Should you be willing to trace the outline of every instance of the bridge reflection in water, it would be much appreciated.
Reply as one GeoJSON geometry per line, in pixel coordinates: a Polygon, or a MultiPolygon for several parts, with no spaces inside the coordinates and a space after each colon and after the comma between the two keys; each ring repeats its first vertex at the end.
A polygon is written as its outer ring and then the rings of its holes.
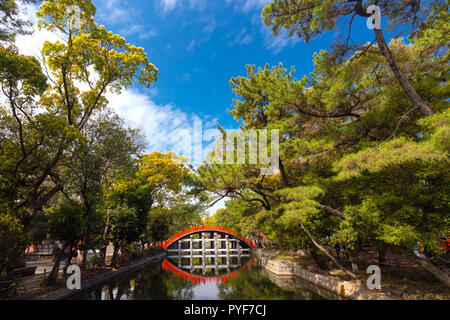
{"type": "MultiPolygon", "coordinates": [[[[167,259],[157,264],[151,265],[144,269],[98,287],[74,299],[101,300],[199,300],[306,300],[327,298],[332,299],[337,299],[328,294],[325,289],[318,288],[311,284],[306,283],[295,277],[281,277],[271,274],[263,269],[263,260],[250,257],[242,259],[243,265],[235,268],[235,263],[230,263],[230,268],[219,269],[219,275],[216,274],[215,264],[207,264],[203,267],[199,258],[194,258],[193,265],[202,267],[201,269],[195,268],[188,268],[189,264],[185,264],[185,268],[177,266],[178,259],[167,259]]],[[[226,261],[220,261],[221,265],[226,265],[226,261]]]]}
{"type": "Polygon", "coordinates": [[[240,273],[242,271],[251,269],[255,264],[255,260],[251,259],[249,262],[242,266],[237,267],[231,267],[227,269],[227,272],[228,273],[214,276],[205,276],[205,274],[210,274],[212,269],[218,270],[213,266],[195,266],[200,268],[191,269],[179,268],[172,264],[170,261],[166,260],[163,261],[163,268],[168,270],[172,273],[186,280],[192,281],[197,284],[201,283],[216,282],[225,282],[238,276],[240,273]],[[201,268],[203,274],[201,275],[194,273],[201,268]],[[236,270],[231,270],[233,268],[236,270]]]}
{"type": "MultiPolygon", "coordinates": [[[[255,259],[253,259],[251,250],[255,247],[252,241],[243,237],[239,237],[237,233],[231,230],[221,227],[201,226],[199,227],[193,227],[182,232],[163,242],[161,245],[167,252],[167,257],[162,263],[162,269],[178,278],[189,281],[193,286],[211,283],[216,283],[219,285],[239,276],[242,271],[249,271],[257,267],[255,259]]],[[[133,299],[135,292],[135,280],[133,279],[128,283],[121,282],[128,289],[123,291],[122,286],[115,287],[108,285],[103,287],[100,294],[91,293],[92,298],[100,298],[104,300],[127,299],[133,299]]],[[[188,284],[185,288],[189,288],[188,284]]]]}
{"type": "Polygon", "coordinates": [[[219,227],[211,227],[201,226],[186,230],[161,244],[167,250],[167,258],[163,262],[152,265],[131,275],[118,279],[84,294],[81,298],[92,300],[134,299],[139,300],[214,300],[218,299],[229,300],[300,300],[321,299],[329,297],[326,293],[322,293],[320,288],[300,282],[296,279],[274,276],[264,271],[265,260],[253,258],[252,253],[253,244],[250,240],[240,237],[232,231],[219,227]]]}

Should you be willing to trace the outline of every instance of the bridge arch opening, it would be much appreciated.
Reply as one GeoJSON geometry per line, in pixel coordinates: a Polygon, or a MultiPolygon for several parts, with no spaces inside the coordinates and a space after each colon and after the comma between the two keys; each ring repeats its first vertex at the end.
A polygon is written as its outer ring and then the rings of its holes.
{"type": "Polygon", "coordinates": [[[185,230],[175,235],[169,239],[163,242],[162,247],[165,249],[174,249],[184,242],[190,243],[190,249],[200,249],[209,244],[210,247],[221,249],[226,249],[227,246],[231,245],[233,249],[238,249],[239,246],[244,249],[251,249],[256,247],[254,243],[249,239],[241,236],[236,232],[230,229],[222,227],[206,226],[197,226],[185,230]]]}

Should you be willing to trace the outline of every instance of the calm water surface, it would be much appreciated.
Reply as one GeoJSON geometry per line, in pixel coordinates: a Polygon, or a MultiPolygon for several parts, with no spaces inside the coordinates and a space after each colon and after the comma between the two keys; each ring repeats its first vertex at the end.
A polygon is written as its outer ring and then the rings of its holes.
{"type": "Polygon", "coordinates": [[[75,298],[86,300],[314,300],[330,298],[328,293],[310,284],[303,283],[298,279],[278,277],[269,274],[261,268],[260,262],[253,258],[242,261],[241,266],[222,270],[218,272],[210,268],[200,268],[190,272],[189,266],[179,268],[177,262],[165,260],[157,264],[148,267],[140,271],[99,287],[92,291],[75,298]]]}

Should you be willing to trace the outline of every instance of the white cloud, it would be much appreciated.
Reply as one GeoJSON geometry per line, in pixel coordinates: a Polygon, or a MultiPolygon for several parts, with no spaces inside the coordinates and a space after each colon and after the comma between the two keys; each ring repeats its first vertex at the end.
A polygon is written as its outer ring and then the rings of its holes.
{"type": "Polygon", "coordinates": [[[131,24],[126,28],[122,29],[119,33],[124,35],[126,36],[137,35],[140,40],[144,40],[148,39],[157,35],[159,33],[154,29],[150,28],[146,29],[145,25],[139,24],[131,24]]]}
{"type": "Polygon", "coordinates": [[[265,6],[271,2],[271,0],[226,0],[227,5],[228,4],[234,4],[235,9],[239,11],[248,12],[254,10],[260,10],[265,6]]]}
{"type": "Polygon", "coordinates": [[[176,7],[181,6],[185,9],[196,9],[201,10],[205,9],[206,6],[208,1],[206,0],[193,0],[185,1],[187,0],[182,1],[178,0],[159,0],[159,5],[162,9],[163,13],[166,13],[174,10],[176,7]]]}
{"type": "MultiPolygon", "coordinates": [[[[148,151],[156,151],[165,152],[174,151],[179,154],[188,156],[192,154],[193,132],[194,121],[203,120],[196,114],[190,114],[181,110],[171,103],[163,105],[159,104],[154,101],[155,89],[146,90],[144,94],[136,89],[124,90],[121,94],[109,93],[106,96],[109,102],[109,106],[125,120],[128,126],[141,129],[145,136],[148,151]]],[[[34,35],[18,36],[16,44],[22,54],[27,54],[32,55],[40,59],[42,46],[45,41],[55,41],[60,39],[59,35],[43,30],[35,30],[34,35]]],[[[215,119],[208,119],[203,122],[203,130],[215,128],[216,123],[215,119]]],[[[28,6],[28,20],[35,22],[34,15],[36,7],[28,6]]],[[[88,90],[87,85],[83,84],[79,84],[80,90],[88,90]]],[[[136,32],[141,29],[138,27],[130,27],[130,32],[136,32]]],[[[207,142],[205,142],[203,148],[207,148],[207,142]]]]}
{"type": "MultiPolygon", "coordinates": [[[[202,163],[195,163],[194,154],[194,126],[195,122],[202,122],[202,135],[198,137],[203,140],[201,145],[202,151],[200,162],[202,162],[207,152],[212,151],[211,144],[220,133],[216,128],[216,119],[211,119],[201,118],[196,114],[190,114],[181,110],[172,104],[161,105],[156,103],[153,99],[151,95],[142,93],[135,89],[131,89],[123,92],[119,95],[110,93],[106,96],[109,101],[109,106],[119,114],[126,122],[128,126],[141,129],[146,138],[147,150],[149,152],[153,151],[166,152],[173,151],[180,155],[188,157],[193,165],[199,165],[202,163]]],[[[200,135],[200,130],[195,132],[200,135]]]]}
{"type": "Polygon", "coordinates": [[[24,8],[26,16],[21,18],[25,20],[33,23],[33,35],[17,35],[15,44],[21,54],[30,55],[35,57],[39,60],[41,60],[41,52],[43,45],[45,41],[49,41],[53,42],[58,41],[62,41],[65,39],[61,36],[53,32],[50,32],[45,29],[39,30],[37,27],[37,18],[35,14],[39,7],[35,5],[28,5],[24,8]]]}
{"type": "Polygon", "coordinates": [[[187,51],[193,52],[194,48],[196,44],[196,40],[192,40],[192,42],[191,40],[187,48],[187,51]]]}
{"type": "Polygon", "coordinates": [[[189,4],[191,9],[196,9],[203,10],[206,6],[208,2],[208,0],[189,0],[189,4]]]}
{"type": "Polygon", "coordinates": [[[162,8],[164,12],[171,11],[176,7],[178,0],[160,0],[160,3],[162,8]]]}
{"type": "Polygon", "coordinates": [[[272,50],[276,54],[282,51],[286,47],[290,46],[294,46],[302,40],[297,37],[289,37],[287,30],[281,30],[278,35],[274,35],[271,29],[263,25],[261,31],[263,35],[264,39],[264,44],[267,49],[272,50]]]}
{"type": "Polygon", "coordinates": [[[191,76],[190,74],[185,72],[185,73],[182,74],[182,80],[185,81],[189,81],[191,80],[191,76]]]}
{"type": "Polygon", "coordinates": [[[143,14],[142,9],[130,7],[126,0],[98,0],[99,4],[96,16],[96,22],[106,24],[111,27],[114,26],[120,28],[119,34],[125,36],[136,36],[140,40],[146,40],[157,35],[158,31],[153,27],[148,24],[148,20],[143,14]]]}
{"type": "Polygon", "coordinates": [[[251,43],[253,40],[254,39],[252,35],[248,33],[246,28],[243,28],[239,33],[235,35],[234,39],[227,44],[232,46],[238,44],[245,45],[251,43]]]}
{"type": "Polygon", "coordinates": [[[209,34],[213,33],[217,26],[216,20],[214,19],[213,19],[204,27],[203,31],[208,34],[209,34]]]}
{"type": "Polygon", "coordinates": [[[196,117],[191,117],[186,113],[178,109],[173,104],[161,105],[154,102],[150,96],[133,89],[123,92],[119,95],[113,94],[108,94],[109,105],[126,121],[129,126],[140,128],[145,135],[148,151],[158,151],[163,152],[174,151],[178,153],[188,153],[190,146],[186,144],[183,138],[191,135],[189,128],[196,117]]]}
{"type": "Polygon", "coordinates": [[[134,8],[130,8],[124,0],[98,0],[101,5],[101,9],[97,11],[96,20],[109,25],[116,25],[125,26],[120,29],[119,34],[126,36],[137,36],[141,40],[145,40],[155,36],[158,34],[157,30],[154,28],[141,23],[136,23],[138,17],[142,18],[142,13],[134,8]]]}
{"type": "Polygon", "coordinates": [[[106,21],[111,24],[111,23],[116,24],[127,22],[132,20],[132,18],[137,13],[133,9],[128,7],[122,0],[99,0],[101,10],[97,10],[97,17],[102,21],[106,21]]]}

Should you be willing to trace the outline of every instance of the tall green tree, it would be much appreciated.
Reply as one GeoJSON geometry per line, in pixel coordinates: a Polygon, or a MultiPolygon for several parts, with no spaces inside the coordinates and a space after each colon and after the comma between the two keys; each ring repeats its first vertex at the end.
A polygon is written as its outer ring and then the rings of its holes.
{"type": "Polygon", "coordinates": [[[105,226],[103,213],[104,201],[104,187],[108,176],[111,172],[125,170],[133,166],[143,150],[142,138],[138,130],[126,128],[122,119],[110,111],[106,110],[83,129],[83,138],[75,141],[70,151],[71,156],[61,163],[64,174],[65,195],[73,199],[80,199],[83,209],[81,217],[84,223],[83,235],[79,246],[78,259],[79,266],[84,266],[86,261],[86,250],[94,248],[100,244],[105,245],[102,241],[105,226]]]}
{"type": "Polygon", "coordinates": [[[23,233],[23,227],[20,223],[19,219],[9,214],[1,214],[0,217],[0,277],[2,280],[5,275],[12,270],[22,257],[24,251],[23,249],[29,240],[28,235],[23,233]]]}
{"type": "Polygon", "coordinates": [[[6,126],[3,130],[9,133],[11,139],[20,143],[11,142],[6,150],[2,150],[2,157],[9,158],[7,171],[12,173],[11,181],[15,188],[11,188],[15,198],[12,210],[23,215],[24,228],[29,228],[31,219],[56,194],[65,188],[58,165],[68,154],[68,150],[75,140],[82,138],[82,131],[88,124],[93,115],[104,109],[107,104],[105,96],[108,89],[117,93],[131,86],[134,81],[146,87],[156,80],[158,70],[149,60],[143,48],[136,47],[128,43],[121,37],[96,24],[94,20],[95,7],[90,0],[56,0],[44,2],[37,13],[40,27],[63,35],[64,40],[44,43],[42,52],[45,63],[45,75],[50,85],[46,88],[47,83],[42,76],[43,72],[36,60],[15,54],[9,54],[15,62],[12,66],[3,63],[1,84],[8,103],[2,107],[2,118],[6,126]],[[81,25],[76,29],[69,23],[71,18],[66,8],[71,5],[78,5],[81,11],[81,25]],[[21,62],[23,70],[31,71],[15,75],[21,62]],[[83,83],[88,89],[80,90],[78,86],[83,83]],[[30,84],[25,87],[21,83],[30,84]],[[14,150],[13,145],[19,146],[14,150]],[[28,66],[23,67],[25,61],[28,66]]]}
{"type": "Polygon", "coordinates": [[[59,273],[60,266],[60,262],[65,259],[67,260],[64,270],[65,273],[74,255],[73,249],[76,245],[82,239],[85,222],[82,215],[83,209],[82,205],[76,201],[68,199],[64,199],[59,205],[56,205],[46,211],[48,218],[48,235],[52,238],[50,239],[58,240],[62,243],[62,247],[55,248],[53,267],[44,283],[46,286],[50,286],[54,285],[59,273]]]}
{"type": "MultiPolygon", "coordinates": [[[[329,236],[351,248],[361,239],[375,245],[378,249],[381,263],[384,250],[388,247],[399,252],[425,268],[443,282],[449,284],[447,275],[437,267],[436,260],[441,251],[439,245],[440,237],[448,233],[448,200],[445,196],[448,177],[444,168],[448,167],[448,157],[445,145],[448,138],[448,73],[447,54],[442,41],[439,45],[429,43],[423,35],[418,33],[411,37],[412,43],[405,45],[398,38],[391,41],[390,48],[400,67],[409,75],[415,75],[414,85],[437,114],[430,116],[415,112],[407,95],[399,84],[388,63],[375,47],[366,48],[340,60],[335,58],[332,53],[322,51],[314,56],[315,72],[298,80],[294,76],[295,70],[288,71],[282,66],[258,68],[248,65],[246,77],[231,78],[232,91],[238,96],[229,111],[238,121],[242,121],[244,129],[280,129],[280,173],[269,178],[260,175],[255,165],[233,165],[209,164],[199,168],[199,179],[206,188],[220,196],[238,197],[249,202],[264,202],[264,197],[256,192],[263,189],[268,202],[254,217],[271,236],[288,245],[281,235],[289,230],[294,240],[296,230],[301,230],[304,236],[295,243],[308,247],[313,245],[327,255],[323,246],[329,236]],[[430,260],[420,260],[412,254],[412,245],[415,238],[427,243],[430,260]]],[[[428,26],[440,25],[437,14],[428,26]]],[[[427,34],[441,34],[429,27],[427,34]]]]}
{"type": "Polygon", "coordinates": [[[135,208],[130,208],[126,206],[118,206],[117,208],[111,209],[109,213],[110,223],[110,232],[114,248],[111,265],[114,267],[117,265],[117,259],[119,250],[127,244],[137,240],[140,234],[139,231],[139,219],[135,208]]]}
{"type": "MultiPolygon", "coordinates": [[[[355,17],[370,18],[374,12],[367,11],[367,5],[361,0],[350,0],[346,1],[334,0],[327,1],[315,0],[274,0],[263,9],[263,22],[271,27],[276,34],[282,29],[288,30],[290,36],[295,35],[307,41],[324,32],[341,28],[343,17],[350,17],[348,36],[343,38],[338,46],[338,51],[349,52],[349,43],[352,28],[355,17]]],[[[448,12],[448,1],[444,0],[428,1],[409,1],[400,0],[396,1],[375,1],[375,5],[379,6],[383,15],[388,21],[390,27],[417,28],[427,17],[435,6],[447,6],[448,12]]],[[[411,80],[400,66],[385,39],[382,28],[374,28],[374,33],[380,52],[384,56],[397,80],[409,98],[413,106],[425,115],[431,115],[433,112],[411,83],[411,80]]],[[[363,52],[372,44],[357,48],[363,52]]]]}
{"type": "Polygon", "coordinates": [[[187,180],[190,174],[189,169],[181,162],[176,161],[173,153],[167,153],[153,152],[143,156],[137,161],[137,165],[131,168],[127,171],[122,171],[110,176],[107,183],[107,207],[113,208],[119,205],[124,205],[129,207],[135,209],[138,217],[139,225],[138,229],[141,236],[141,241],[143,245],[148,241],[147,229],[150,211],[153,207],[160,206],[164,206],[171,199],[176,198],[177,193],[181,192],[184,184],[187,180]]]}

